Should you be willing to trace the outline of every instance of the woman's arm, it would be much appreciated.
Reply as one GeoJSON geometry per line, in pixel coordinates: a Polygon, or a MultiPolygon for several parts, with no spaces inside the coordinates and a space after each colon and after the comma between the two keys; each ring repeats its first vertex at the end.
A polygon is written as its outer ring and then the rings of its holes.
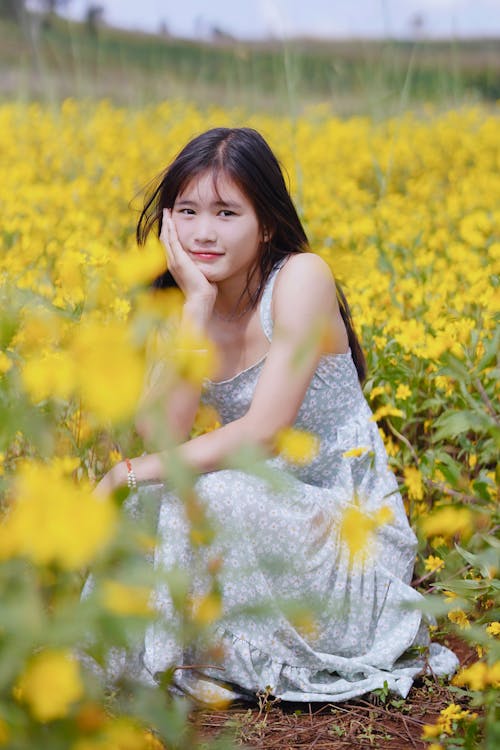
{"type": "MultiPolygon", "coordinates": [[[[272,342],[248,412],[242,417],[213,431],[183,443],[178,450],[181,457],[195,472],[202,473],[222,468],[228,457],[244,444],[258,445],[272,455],[275,435],[282,429],[293,424],[320,358],[327,350],[338,353],[348,351],[347,336],[337,303],[335,285],[329,269],[322,259],[311,253],[304,253],[290,258],[278,275],[273,296],[274,318],[274,332],[272,342]],[[329,342],[326,350],[324,342],[326,338],[329,342]]],[[[132,465],[138,481],[165,480],[165,456],[158,453],[133,459],[132,465]]],[[[127,471],[125,466],[120,464],[115,468],[117,484],[126,484],[127,471]]]]}
{"type": "Polygon", "coordinates": [[[252,443],[273,454],[276,434],[282,429],[291,426],[294,422],[321,356],[328,351],[338,353],[348,351],[347,335],[338,305],[334,280],[326,263],[318,256],[311,253],[304,253],[290,258],[278,275],[273,296],[274,318],[274,332],[272,342],[248,412],[241,418],[183,444],[179,451],[182,458],[197,472],[206,472],[220,468],[228,456],[242,445],[252,443]]]}

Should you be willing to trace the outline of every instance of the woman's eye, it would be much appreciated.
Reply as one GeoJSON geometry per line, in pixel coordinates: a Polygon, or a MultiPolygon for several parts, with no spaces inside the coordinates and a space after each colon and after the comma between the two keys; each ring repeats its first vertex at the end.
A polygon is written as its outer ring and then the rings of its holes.
{"type": "Polygon", "coordinates": [[[183,209],[179,209],[178,212],[183,215],[194,215],[194,210],[190,208],[181,208],[183,209]]]}
{"type": "Polygon", "coordinates": [[[227,217],[235,215],[235,214],[233,211],[224,209],[220,211],[219,214],[225,217],[227,217]]]}

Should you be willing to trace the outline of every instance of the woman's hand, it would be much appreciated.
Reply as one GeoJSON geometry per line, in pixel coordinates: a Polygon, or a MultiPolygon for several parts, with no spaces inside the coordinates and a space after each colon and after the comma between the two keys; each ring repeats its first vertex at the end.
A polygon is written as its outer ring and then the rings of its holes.
{"type": "Polygon", "coordinates": [[[105,474],[97,485],[94,490],[94,494],[100,497],[110,496],[118,487],[127,485],[127,470],[124,462],[120,462],[115,465],[105,474]]]}
{"type": "Polygon", "coordinates": [[[166,468],[167,452],[145,454],[127,461],[121,461],[113,466],[102,478],[93,491],[95,495],[104,497],[110,495],[117,489],[128,484],[129,472],[127,464],[131,465],[135,479],[135,484],[142,482],[152,482],[165,481],[167,475],[166,468]]]}
{"type": "Polygon", "coordinates": [[[210,315],[212,311],[217,295],[217,285],[208,281],[201,271],[183,248],[178,238],[170,209],[163,209],[163,216],[160,237],[166,251],[168,269],[185,295],[187,304],[191,308],[199,307],[210,315]]]}

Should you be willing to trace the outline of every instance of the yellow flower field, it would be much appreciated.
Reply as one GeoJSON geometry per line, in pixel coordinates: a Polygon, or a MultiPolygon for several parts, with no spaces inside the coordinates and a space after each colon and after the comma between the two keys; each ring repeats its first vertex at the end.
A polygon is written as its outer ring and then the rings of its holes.
{"type": "MultiPolygon", "coordinates": [[[[477,662],[455,678],[458,701],[473,697],[479,713],[453,705],[424,736],[440,748],[459,736],[472,749],[473,725],[488,739],[499,727],[491,707],[498,692],[499,637],[498,455],[500,447],[499,372],[500,252],[500,148],[498,112],[475,108],[438,114],[429,109],[419,117],[409,114],[376,124],[362,117],[341,121],[319,106],[295,120],[214,109],[203,111],[178,101],[138,110],[68,100],[59,106],[0,104],[0,242],[0,589],[3,593],[0,617],[0,677],[0,747],[42,746],[51,730],[57,747],[107,747],[110,735],[128,728],[131,748],[157,747],[147,728],[153,726],[173,747],[178,740],[164,715],[163,701],[151,687],[148,708],[143,700],[127,705],[124,718],[112,719],[102,711],[104,698],[94,676],[81,673],[70,652],[88,636],[95,639],[94,657],[102,665],[107,647],[122,646],[150,617],[147,599],[152,573],[138,555],[154,545],[150,531],[120,518],[110,500],[99,504],[91,494],[91,484],[119,457],[141,450],[131,427],[151,352],[151,333],[180,308],[178,294],[153,301],[146,285],[164,266],[164,253],[155,238],[141,251],[135,247],[134,234],[142,190],[192,135],[215,125],[248,125],[261,130],[283,163],[313,250],[324,258],[343,285],[367,354],[369,372],[366,389],[420,542],[416,576],[439,623],[477,646],[477,662]],[[96,569],[97,595],[80,604],[78,593],[88,565],[96,569]],[[57,700],[46,693],[57,688],[57,700]]],[[[210,544],[210,531],[182,470],[174,480],[185,497],[193,534],[200,544],[210,544]]],[[[216,354],[203,358],[180,356],[174,366],[182,377],[197,381],[210,374],[216,354]]],[[[311,460],[299,452],[315,453],[309,436],[284,436],[294,462],[311,460]]],[[[215,585],[207,600],[211,616],[191,615],[192,631],[220,615],[215,585]]],[[[170,580],[180,611],[191,611],[185,579],[170,580]]],[[[217,426],[217,415],[201,416],[196,425],[217,426]]]]}

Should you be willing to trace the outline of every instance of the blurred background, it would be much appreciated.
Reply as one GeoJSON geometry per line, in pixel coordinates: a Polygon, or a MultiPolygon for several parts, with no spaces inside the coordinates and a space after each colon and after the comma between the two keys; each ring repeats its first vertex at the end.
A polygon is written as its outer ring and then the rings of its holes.
{"type": "Polygon", "coordinates": [[[156,0],[105,0],[0,0],[0,98],[57,102],[64,98],[108,98],[119,105],[140,106],[176,97],[200,104],[297,114],[311,104],[325,104],[338,115],[368,114],[377,118],[430,104],[445,108],[480,102],[488,104],[500,98],[500,0],[278,0],[237,3],[227,0],[184,0],[180,3],[156,0]]]}

